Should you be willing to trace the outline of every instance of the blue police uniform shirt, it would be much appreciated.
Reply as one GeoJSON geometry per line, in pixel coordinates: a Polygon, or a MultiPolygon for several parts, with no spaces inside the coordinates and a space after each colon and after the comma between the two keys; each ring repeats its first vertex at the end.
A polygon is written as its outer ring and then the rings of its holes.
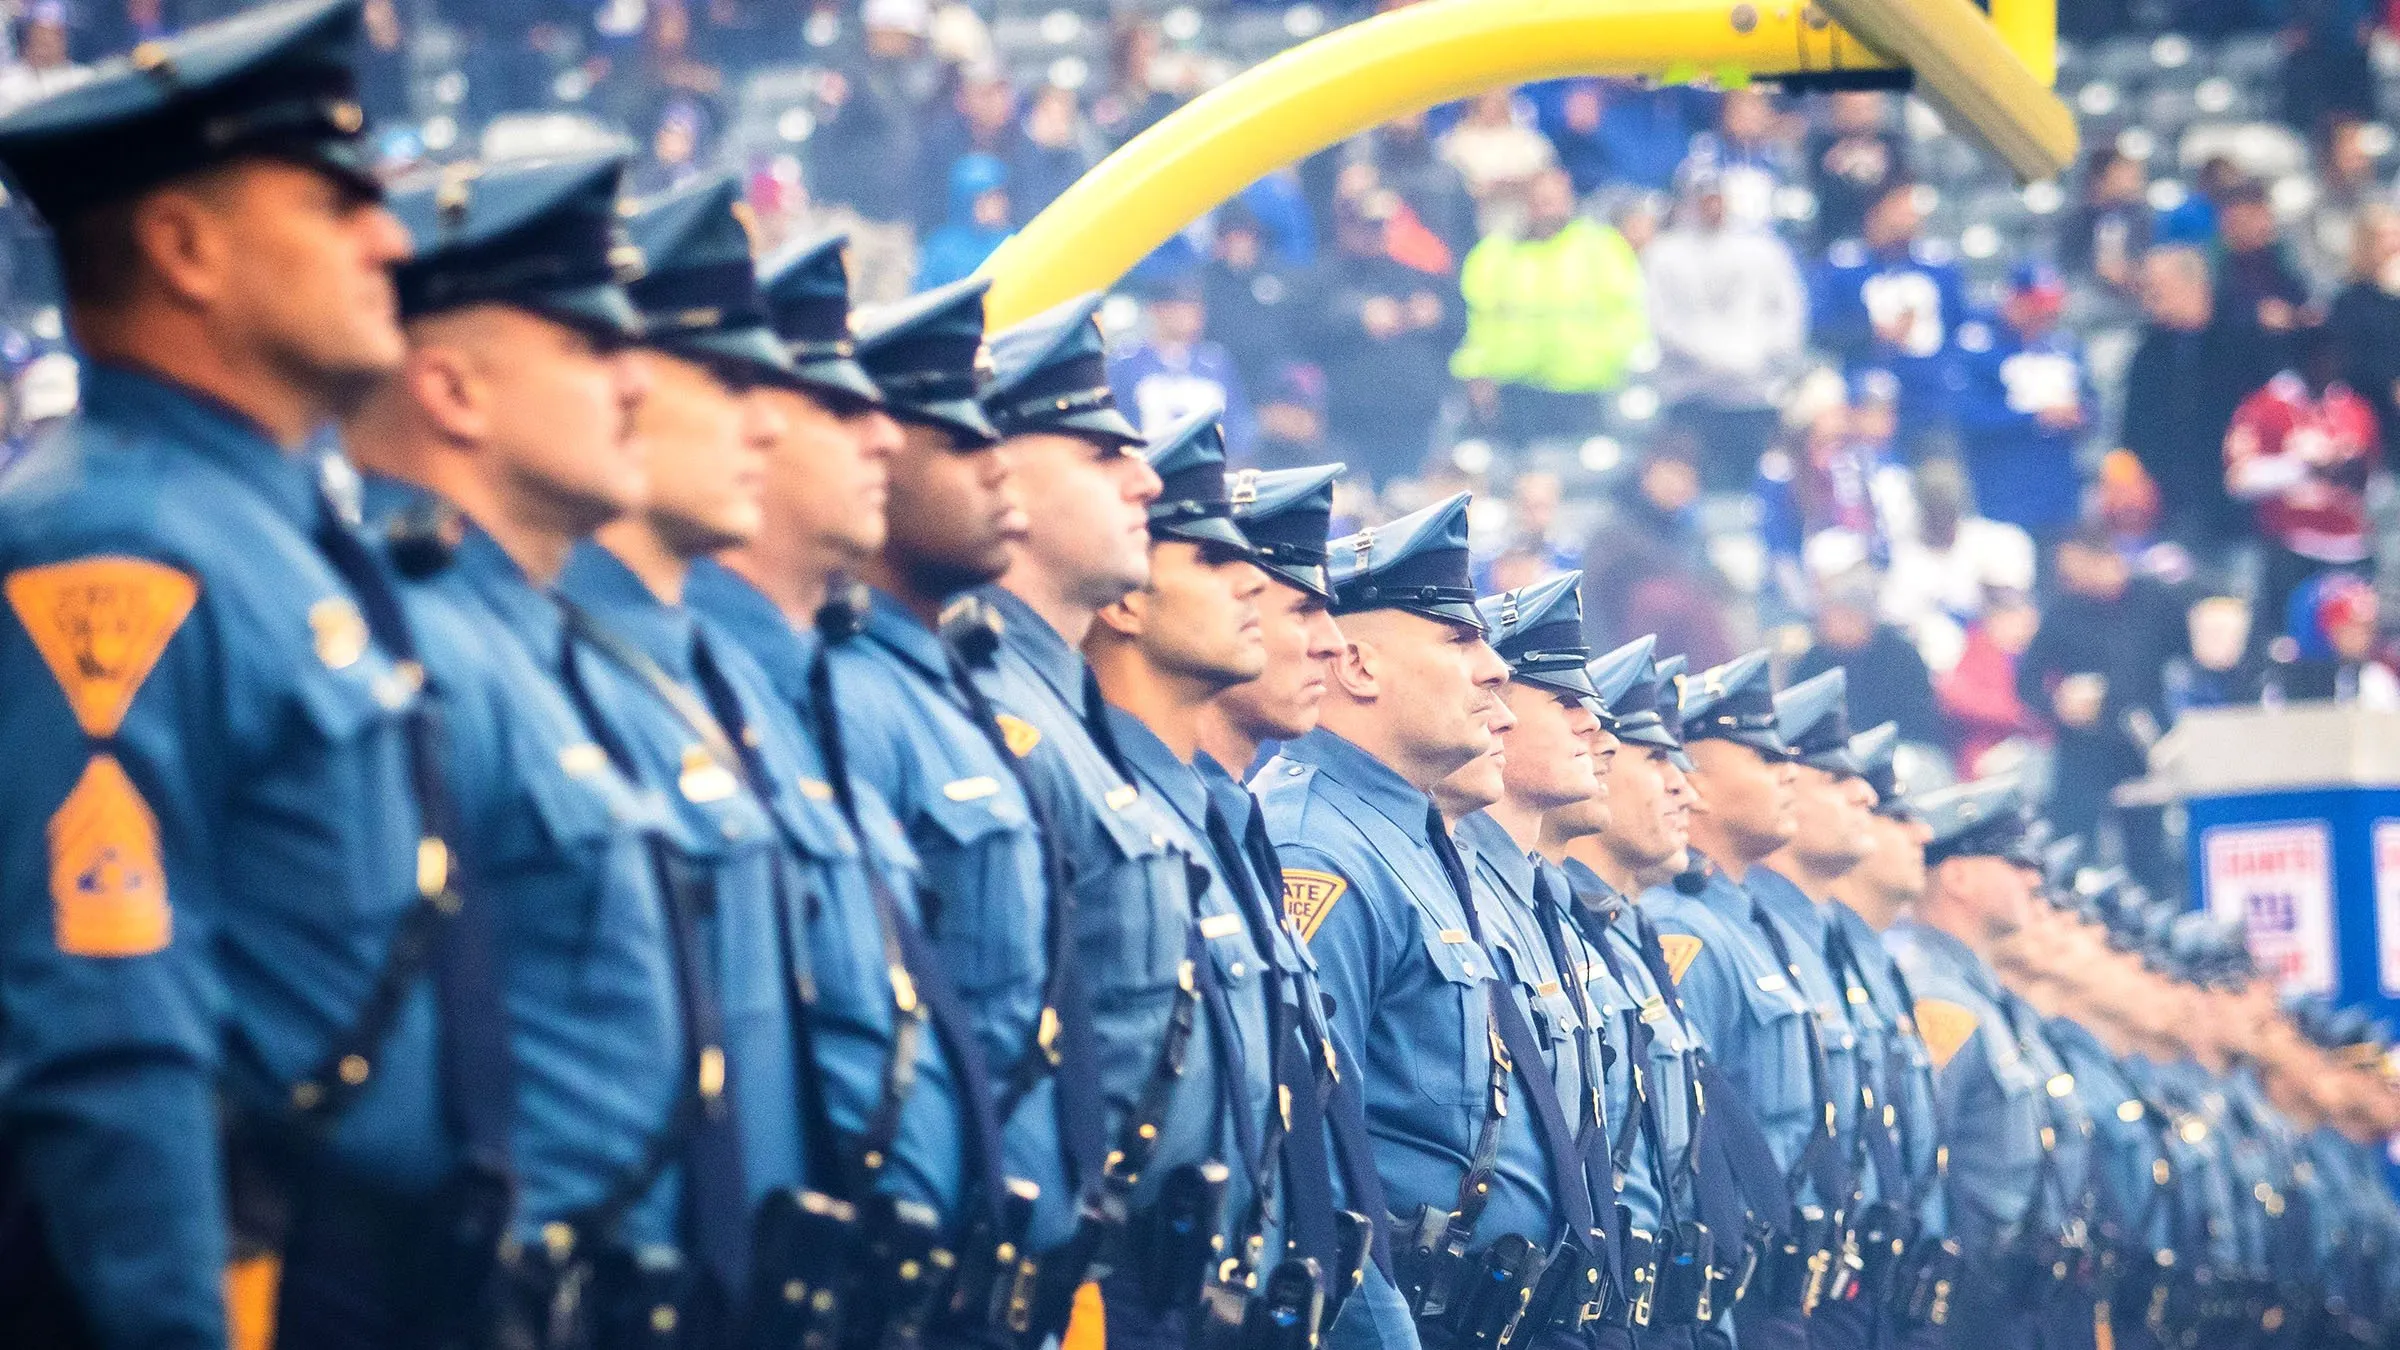
{"type": "MultiPolygon", "coordinates": [[[[1606,1106],[1596,1112],[1590,1102],[1579,1038],[1606,1034],[1586,1023],[1580,1000],[1568,984],[1598,959],[1578,933],[1561,934],[1568,959],[1579,968],[1563,972],[1551,953],[1535,903],[1536,865],[1497,821],[1480,810],[1459,820],[1451,833],[1468,868],[1485,938],[1540,1044],[1562,1114],[1580,1138],[1606,1106]]],[[[1512,1146],[1528,1150],[1529,1161],[1540,1167],[1546,1155],[1529,1126],[1502,1136],[1504,1153],[1512,1146]]],[[[1602,1028],[1617,1009],[1613,999],[1597,1010],[1602,1028]]],[[[1592,1072],[1600,1072],[1598,1039],[1589,1042],[1592,1072]]],[[[1610,1187],[1610,1177],[1590,1178],[1592,1186],[1610,1187]]],[[[1604,1191],[1591,1196],[1595,1204],[1611,1201],[1604,1191]]],[[[1603,1123],[1624,1118],[1606,1115],[1603,1123]]]]}
{"type": "MultiPolygon", "coordinates": [[[[571,1218],[595,1205],[640,1167],[653,1139],[667,1128],[686,1081],[682,1011],[652,849],[682,838],[682,828],[659,791],[628,778],[613,765],[559,682],[567,641],[561,613],[487,533],[469,524],[448,567],[428,578],[403,582],[400,593],[448,733],[446,765],[462,833],[454,843],[479,894],[504,901],[494,906],[517,1089],[514,1147],[518,1187],[517,1236],[531,1241],[544,1223],[571,1218]]],[[[620,1235],[636,1243],[673,1244],[673,1179],[666,1179],[628,1213],[620,1235]]],[[[430,498],[422,489],[372,478],[366,483],[368,518],[373,521],[430,498]]]]}
{"type": "Polygon", "coordinates": [[[1886,941],[1916,998],[1915,1016],[1935,1066],[1936,1108],[1948,1150],[1947,1199],[1950,1231],[1971,1263],[1989,1258],[2001,1232],[2036,1215],[2046,1116],[2046,1076],[2026,1055],[2001,1005],[2006,997],[1989,966],[1950,934],[1903,918],[1886,933],[1886,941]]]}
{"type": "MultiPolygon", "coordinates": [[[[1467,916],[1426,833],[1431,799],[1350,742],[1322,728],[1286,745],[1253,781],[1286,877],[1285,902],[1318,964],[1321,983],[1333,1000],[1336,1043],[1353,1049],[1380,1176],[1394,1212],[1409,1216],[1428,1204],[1446,1212],[1455,1206],[1477,1132],[1491,1104],[1489,983],[1502,977],[1493,956],[1469,937],[1467,916]]],[[[1514,1233],[1546,1246],[1556,1232],[1548,1178],[1518,1078],[1507,1086],[1512,1105],[1489,1201],[1474,1239],[1478,1246],[1514,1233]]]]}
{"type": "Polygon", "coordinates": [[[1996,315],[1979,315],[1957,325],[1954,344],[1961,387],[1957,399],[1960,440],[1977,507],[1984,516],[2042,534],[2073,524],[2081,508],[2076,452],[2095,427],[2100,407],[2073,335],[2058,329],[2030,340],[1996,315]],[[2079,407],[2084,420],[2071,428],[2050,429],[2037,416],[2045,409],[2079,407]]]}
{"type": "MultiPolygon", "coordinates": [[[[1002,638],[991,665],[973,675],[1024,751],[1020,755],[1069,869],[1075,902],[1074,948],[1090,998],[1106,1139],[1111,1147],[1156,1066],[1171,1011],[1181,996],[1177,978],[1192,927],[1191,855],[1173,846],[1161,807],[1116,771],[1093,739],[1082,714],[1087,669],[1081,656],[1034,610],[1000,586],[976,592],[1002,620],[1002,638]]],[[[1193,1120],[1171,1120],[1133,1198],[1136,1209],[1146,1207],[1166,1175],[1177,1167],[1214,1158],[1207,1115],[1188,1111],[1193,1120]]],[[[1186,1058],[1188,1072],[1209,1073],[1217,1053],[1209,1019],[1199,1018],[1186,1058]]],[[[1179,1088],[1176,1101],[1214,1100],[1186,1094],[1179,1088]]]]}
{"type": "Polygon", "coordinates": [[[2175,1246],[2181,1260],[2195,1267],[2230,1273],[2240,1266],[2239,1237],[2236,1225],[2234,1183],[2220,1147],[2220,1124],[2201,1103],[2186,1093],[2206,1089],[2206,1074],[2187,1076],[2178,1064],[2158,1064],[2137,1057],[2126,1062],[2126,1072],[2151,1106],[2168,1114],[2174,1128],[2162,1140],[2176,1186],[2175,1246]]]}
{"type": "Polygon", "coordinates": [[[1846,904],[1835,900],[1828,909],[1828,922],[1840,931],[1857,960],[1873,1016],[1861,1019],[1861,1065],[1882,1066],[1877,1096],[1891,1108],[1901,1163],[1906,1174],[1905,1187],[1886,1187],[1884,1199],[1895,1200],[1894,1191],[1904,1189],[1923,1232],[1938,1237],[1947,1233],[1947,1218],[1938,1176],[1943,1138],[1936,1109],[1932,1060],[1916,1026],[1911,998],[1882,935],[1846,904]]]}
{"type": "MultiPolygon", "coordinates": [[[[764,778],[756,787],[716,767],[696,733],[638,678],[578,641],[570,648],[576,671],[628,750],[663,789],[685,824],[686,860],[714,881],[715,913],[703,926],[724,1016],[728,1069],[752,1197],[809,1180],[804,1171],[799,1091],[778,924],[812,936],[807,950],[827,988],[849,988],[870,1006],[851,1011],[869,1017],[890,1001],[879,944],[853,927],[831,929],[824,913],[867,903],[853,888],[846,903],[836,889],[839,868],[859,887],[860,853],[823,796],[811,791],[788,716],[778,711],[772,684],[740,647],[686,606],[663,604],[623,562],[593,543],[578,546],[560,580],[560,591],[697,696],[704,693],[698,664],[704,652],[735,699],[744,737],[764,778]],[[820,890],[816,923],[806,911],[820,890]]],[[[952,1120],[939,1106],[952,1090],[944,1065],[928,1064],[935,1076],[903,1124],[918,1137],[896,1145],[878,1183],[951,1215],[957,1212],[959,1161],[952,1120]]],[[[880,1050],[859,1055],[846,1077],[852,1108],[861,1119],[879,1097],[880,1050]]],[[[842,1058],[821,1057],[830,1093],[842,1058]]]]}
{"type": "Polygon", "coordinates": [[[1577,925],[1587,937],[1607,941],[1615,970],[1595,953],[1587,984],[1614,1012],[1609,1033],[1619,1055],[1606,1075],[1610,1120],[1621,1129],[1633,1109],[1643,1109],[1642,1141],[1635,1144],[1618,1191],[1635,1226],[1656,1234],[1664,1215],[1660,1179],[1664,1177],[1679,1215],[1692,1216],[1696,1197],[1684,1151],[1694,1132],[1693,1059],[1700,1045],[1658,985],[1643,957],[1631,901],[1577,859],[1558,865],[1558,875],[1575,897],[1577,925]],[[1639,1020],[1649,1038],[1642,1090],[1645,1101],[1636,1102],[1626,1054],[1633,1041],[1630,1020],[1639,1020]]]}
{"type": "Polygon", "coordinates": [[[2157,1179],[2156,1164],[2162,1160],[2156,1123],[2115,1058],[2088,1028],[2068,1017],[2047,1019],[2044,1032],[2074,1081],[2075,1096],[2092,1123],[2092,1180],[2099,1223],[2138,1255],[2170,1248],[2164,1192],[2172,1183],[2172,1168],[2165,1183],[2157,1179]]]}
{"type": "Polygon", "coordinates": [[[1873,369],[1888,370],[1899,382],[1902,428],[1946,426],[1951,420],[1956,390],[1952,329],[1964,316],[1963,279],[1947,248],[1929,241],[1889,250],[1872,250],[1857,240],[1836,241],[1810,279],[1814,340],[1841,356],[1847,374],[1873,369]],[[1905,315],[1908,322],[1896,341],[1886,341],[1877,331],[1877,325],[1897,322],[1905,315]]]}
{"type": "MultiPolygon", "coordinates": [[[[1283,911],[1277,878],[1259,875],[1246,856],[1226,865],[1246,867],[1276,923],[1274,958],[1284,984],[1285,998],[1305,1040],[1323,1045],[1319,1055],[1337,1074],[1349,1072],[1350,1059],[1328,1022],[1315,962],[1283,911]]],[[[1398,1350],[1418,1345],[1418,1333],[1401,1295],[1375,1262],[1369,1261],[1361,1285],[1344,1304],[1333,1325],[1325,1329],[1324,1343],[1331,1350],[1398,1350]]],[[[1239,841],[1258,806],[1256,797],[1204,751],[1195,756],[1192,767],[1239,841]]],[[[1341,1153],[1328,1126],[1326,1143],[1335,1205],[1363,1212],[1360,1199],[1350,1193],[1341,1153]]]]}
{"type": "MultiPolygon", "coordinates": [[[[997,1077],[1016,1064],[1033,1037],[1048,971],[1049,913],[1041,844],[1030,808],[1015,776],[968,714],[952,681],[949,652],[936,634],[889,595],[874,592],[860,634],[831,647],[829,656],[851,773],[889,804],[922,865],[922,882],[936,902],[927,931],[968,1007],[987,1065],[997,1077]]],[[[1065,1178],[1052,1096],[1045,1079],[1002,1124],[1003,1172],[1040,1186],[1031,1240],[1044,1249],[1064,1240],[1073,1227],[1074,1199],[1065,1178]]]]}
{"type": "MultiPolygon", "coordinates": [[[[802,856],[811,904],[810,951],[818,999],[811,1013],[815,1057],[824,1082],[826,1114],[844,1138],[862,1133],[879,1106],[894,1033],[893,989],[867,869],[876,868],[905,920],[921,925],[918,856],[883,795],[853,772],[851,787],[864,839],[854,832],[831,795],[824,748],[818,744],[809,673],[823,640],[814,628],[797,628],[751,584],[712,561],[695,563],[686,581],[685,600],[707,630],[739,649],[765,684],[750,691],[761,704],[773,699],[788,758],[785,790],[798,789],[787,807],[814,827],[802,856]]],[[[930,1025],[917,1043],[916,1076],[891,1153],[900,1167],[884,1185],[898,1194],[934,1205],[946,1217],[956,1217],[964,1147],[960,1084],[930,1025]]]]}
{"type": "Polygon", "coordinates": [[[1687,1015],[1694,1021],[1712,1057],[1753,1110],[1779,1165],[1788,1172],[1799,1162],[1812,1130],[1823,1128],[1804,1021],[1815,1014],[1807,995],[1795,988],[1752,918],[1753,899],[1748,890],[1694,853],[1707,878],[1701,894],[1691,897],[1669,887],[1652,887],[1639,901],[1657,928],[1687,1015]]]}
{"type": "MultiPolygon", "coordinates": [[[[1170,1118],[1191,1114],[1228,1122],[1228,1111],[1241,1111],[1261,1126],[1274,1106],[1274,1064],[1269,1041],[1266,963],[1225,877],[1231,862],[1218,858],[1206,840],[1207,791],[1194,769],[1181,761],[1141,720],[1111,706],[1107,712],[1116,741],[1138,786],[1151,800],[1168,808],[1162,815],[1172,843],[1190,856],[1208,860],[1210,865],[1190,875],[1199,892],[1193,898],[1193,919],[1235,1022],[1230,1035],[1230,1055],[1221,1051],[1208,1066],[1190,1065],[1172,1100],[1170,1118]],[[1219,1075],[1239,1075],[1231,1084],[1219,1075]]],[[[1229,1222],[1237,1221],[1250,1203],[1252,1158],[1235,1167],[1225,1206],[1229,1222]]],[[[1241,1156],[1229,1125],[1219,1125],[1215,1155],[1230,1162],[1241,1156]]],[[[1228,1029],[1217,1025],[1218,1040],[1228,1040],[1228,1029]]]]}
{"type": "MultiPolygon", "coordinates": [[[[0,630],[4,741],[13,755],[0,874],[0,1081],[24,1182],[46,1214],[51,1242],[103,1344],[222,1344],[226,1224],[219,1157],[220,1107],[272,1121],[367,998],[401,916],[413,907],[420,822],[402,738],[405,686],[366,633],[356,599],[310,538],[323,516],[311,456],[284,452],[252,423],[204,397],[129,369],[95,362],[85,367],[82,413],[13,466],[0,490],[0,562],[10,603],[0,630]]],[[[435,1078],[435,1016],[424,982],[409,996],[366,1086],[331,1135],[332,1162],[399,1190],[430,1191],[452,1166],[435,1078]]]]}
{"type": "MultiPolygon", "coordinates": [[[[1781,925],[1796,974],[1793,982],[1813,1011],[1826,1066],[1824,1089],[1836,1113],[1836,1154],[1845,1173],[1851,1170],[1862,1120],[1861,1083],[1866,1077],[1858,1029],[1851,1015],[1846,985],[1833,971],[1824,950],[1829,921],[1822,906],[1770,865],[1755,866],[1746,877],[1747,887],[1773,921],[1781,925]]],[[[1870,1162],[1849,1180],[1870,1200],[1881,1199],[1883,1185],[1870,1162]]],[[[1848,1196],[1829,1198],[1836,1204],[1847,1204],[1848,1196]]]]}

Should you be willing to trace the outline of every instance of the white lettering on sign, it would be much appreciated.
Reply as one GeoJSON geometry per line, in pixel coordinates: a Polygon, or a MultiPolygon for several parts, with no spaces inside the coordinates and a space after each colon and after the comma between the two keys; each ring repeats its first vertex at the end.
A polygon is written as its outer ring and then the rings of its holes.
{"type": "Polygon", "coordinates": [[[2380,989],[2388,997],[2400,997],[2400,820],[2383,819],[2375,822],[2372,835],[2380,989]]]}
{"type": "Polygon", "coordinates": [[[2203,835],[2204,891],[2211,915],[2243,924],[2253,958],[2283,993],[2331,993],[2335,987],[2331,834],[2328,824],[2314,821],[2214,827],[2203,835]]]}

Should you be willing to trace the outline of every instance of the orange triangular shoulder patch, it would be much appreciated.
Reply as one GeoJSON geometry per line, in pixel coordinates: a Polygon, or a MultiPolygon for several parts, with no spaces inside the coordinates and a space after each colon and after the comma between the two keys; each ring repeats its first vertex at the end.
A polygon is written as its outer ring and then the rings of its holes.
{"type": "Polygon", "coordinates": [[[997,714],[994,720],[1001,731],[1004,742],[1011,754],[1020,759],[1027,757],[1040,742],[1042,738],[1040,731],[1029,722],[1009,714],[997,714]]]}
{"type": "Polygon", "coordinates": [[[1286,868],[1284,872],[1283,898],[1287,921],[1304,941],[1311,939],[1335,904],[1347,891],[1349,884],[1345,878],[1329,872],[1286,868]]]}
{"type": "Polygon", "coordinates": [[[1704,941],[1696,936],[1677,934],[1661,934],[1658,940],[1670,976],[1678,985],[1703,949],[1704,941]]]}
{"type": "Polygon", "coordinates": [[[1920,999],[1914,1004],[1915,1018],[1919,1032],[1937,1069],[1944,1068],[1962,1047],[1972,1038],[1979,1026],[1979,1019],[1971,1009],[1950,1001],[1935,999],[1920,999]]]}
{"type": "Polygon", "coordinates": [[[89,957],[130,957],[150,954],[168,946],[172,925],[155,816],[118,761],[110,755],[93,756],[78,782],[52,817],[48,829],[55,945],[64,954],[89,957]]]}
{"type": "Polygon", "coordinates": [[[197,599],[198,585],[189,574],[166,565],[132,557],[104,556],[28,568],[9,574],[5,586],[9,603],[64,692],[81,727],[92,737],[115,735],[139,689],[197,599]]]}

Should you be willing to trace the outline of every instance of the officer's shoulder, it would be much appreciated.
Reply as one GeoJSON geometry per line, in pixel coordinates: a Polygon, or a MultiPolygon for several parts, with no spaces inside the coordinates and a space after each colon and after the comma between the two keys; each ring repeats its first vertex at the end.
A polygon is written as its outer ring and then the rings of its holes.
{"type": "Polygon", "coordinates": [[[77,418],[31,449],[0,481],[0,538],[14,556],[53,558],[112,551],[176,562],[208,554],[214,535],[203,512],[224,510],[223,499],[206,508],[194,499],[216,495],[195,493],[178,466],[168,465],[163,443],[123,434],[104,425],[77,418]]]}

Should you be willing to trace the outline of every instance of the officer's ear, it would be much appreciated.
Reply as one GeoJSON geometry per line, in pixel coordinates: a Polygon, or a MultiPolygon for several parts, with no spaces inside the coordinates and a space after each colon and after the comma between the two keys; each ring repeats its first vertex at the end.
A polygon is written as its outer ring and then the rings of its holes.
{"type": "Polygon", "coordinates": [[[1147,590],[1138,589],[1101,608],[1096,614],[1096,626],[1116,638],[1128,641],[1138,640],[1146,630],[1147,612],[1147,590]]]}
{"type": "Polygon", "coordinates": [[[1345,635],[1339,653],[1328,660],[1327,669],[1331,682],[1353,701],[1370,702],[1380,696],[1383,658],[1374,642],[1357,636],[1345,635]]]}
{"type": "Polygon", "coordinates": [[[124,208],[125,237],[134,261],[174,301],[197,308],[208,308],[224,295],[239,245],[223,205],[227,186],[207,173],[151,192],[124,208]]]}
{"type": "Polygon", "coordinates": [[[491,411],[487,385],[479,365],[465,346],[441,341],[436,333],[415,334],[401,377],[420,418],[453,449],[470,450],[484,443],[491,431],[491,411]]]}

